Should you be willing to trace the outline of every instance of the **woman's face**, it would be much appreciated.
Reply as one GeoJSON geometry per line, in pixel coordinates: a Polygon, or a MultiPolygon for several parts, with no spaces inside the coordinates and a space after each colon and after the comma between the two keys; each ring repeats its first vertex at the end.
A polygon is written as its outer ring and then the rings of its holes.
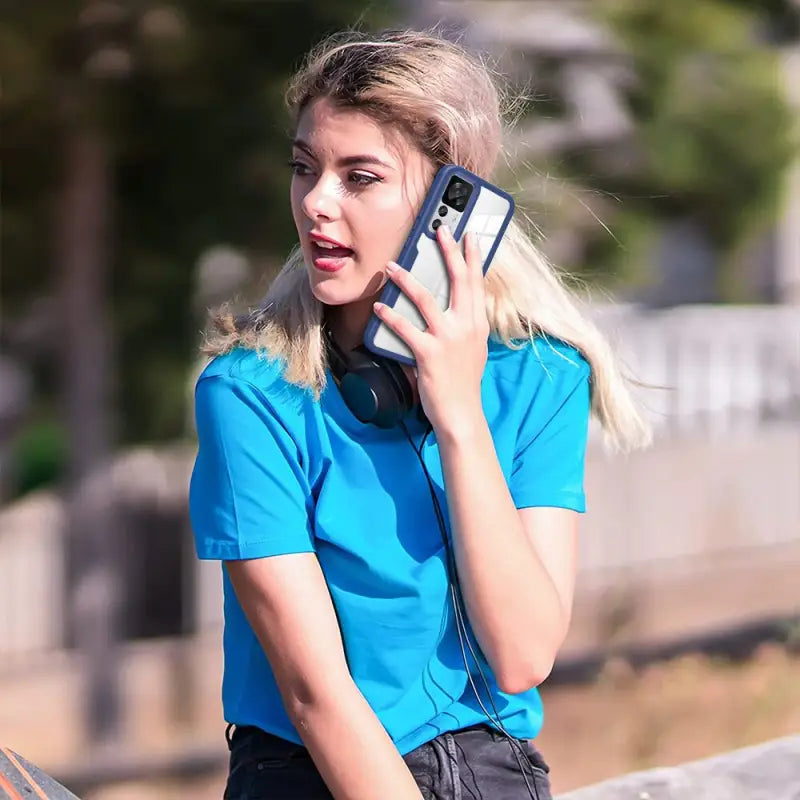
{"type": "Polygon", "coordinates": [[[324,304],[338,306],[373,299],[385,282],[386,263],[397,258],[423,199],[433,171],[430,161],[406,140],[359,111],[339,108],[323,97],[311,103],[301,114],[293,147],[291,195],[292,211],[313,293],[324,304]]]}

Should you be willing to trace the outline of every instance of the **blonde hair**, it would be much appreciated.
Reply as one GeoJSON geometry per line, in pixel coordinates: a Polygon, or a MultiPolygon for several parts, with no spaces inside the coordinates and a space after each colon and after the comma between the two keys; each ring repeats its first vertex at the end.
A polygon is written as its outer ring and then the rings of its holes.
{"type": "MultiPolygon", "coordinates": [[[[312,50],[290,83],[285,100],[296,119],[311,101],[324,97],[343,107],[355,108],[402,131],[437,167],[449,163],[460,164],[483,178],[490,178],[502,150],[501,93],[485,63],[458,44],[443,39],[434,32],[388,31],[371,36],[350,30],[327,39],[312,50]]],[[[487,315],[493,335],[512,347],[535,336],[559,338],[578,349],[591,365],[592,411],[603,427],[608,445],[625,450],[645,445],[650,439],[649,428],[636,409],[611,348],[594,324],[579,309],[577,297],[568,290],[561,276],[549,265],[515,217],[507,229],[485,281],[487,315]]],[[[301,251],[295,247],[257,308],[239,316],[226,307],[212,316],[213,327],[202,350],[211,357],[240,346],[265,352],[283,362],[286,381],[312,390],[317,397],[325,384],[327,358],[322,336],[323,304],[313,296],[301,251]]]]}

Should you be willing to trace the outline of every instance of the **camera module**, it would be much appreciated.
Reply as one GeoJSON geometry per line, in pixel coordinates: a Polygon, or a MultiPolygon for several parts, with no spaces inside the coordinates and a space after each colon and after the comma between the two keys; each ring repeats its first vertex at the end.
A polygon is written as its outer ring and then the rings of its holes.
{"type": "Polygon", "coordinates": [[[456,211],[461,212],[465,209],[474,187],[470,184],[461,178],[454,176],[450,181],[444,194],[443,201],[446,205],[451,207],[456,211]]]}

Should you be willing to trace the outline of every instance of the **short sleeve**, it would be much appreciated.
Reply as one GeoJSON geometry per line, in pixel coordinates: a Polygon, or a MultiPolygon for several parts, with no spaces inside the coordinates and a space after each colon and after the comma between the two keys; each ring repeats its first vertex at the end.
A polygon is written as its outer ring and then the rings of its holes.
{"type": "Polygon", "coordinates": [[[509,484],[511,493],[517,508],[540,506],[562,507],[581,512],[585,512],[584,473],[590,411],[590,367],[581,357],[575,366],[551,368],[536,393],[521,426],[509,484]]]}
{"type": "Polygon", "coordinates": [[[313,504],[297,446],[260,390],[248,382],[221,375],[200,377],[195,390],[195,412],[199,447],[190,483],[189,510],[197,554],[200,559],[238,560],[314,550],[312,527],[313,504]]]}

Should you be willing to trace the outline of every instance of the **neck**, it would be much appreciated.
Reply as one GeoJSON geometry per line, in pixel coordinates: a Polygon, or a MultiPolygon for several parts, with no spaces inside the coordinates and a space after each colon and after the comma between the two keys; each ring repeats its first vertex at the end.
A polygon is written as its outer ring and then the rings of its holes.
{"type": "MultiPolygon", "coordinates": [[[[339,348],[346,352],[353,349],[363,343],[363,335],[372,313],[372,305],[376,297],[372,297],[341,306],[325,306],[325,320],[331,335],[339,348]]],[[[403,363],[402,368],[411,385],[414,396],[414,404],[419,404],[419,397],[415,370],[403,363]]]]}
{"type": "Polygon", "coordinates": [[[325,318],[332,335],[339,347],[346,351],[351,350],[362,343],[365,329],[372,313],[373,298],[371,297],[341,306],[325,306],[325,318]]]}

